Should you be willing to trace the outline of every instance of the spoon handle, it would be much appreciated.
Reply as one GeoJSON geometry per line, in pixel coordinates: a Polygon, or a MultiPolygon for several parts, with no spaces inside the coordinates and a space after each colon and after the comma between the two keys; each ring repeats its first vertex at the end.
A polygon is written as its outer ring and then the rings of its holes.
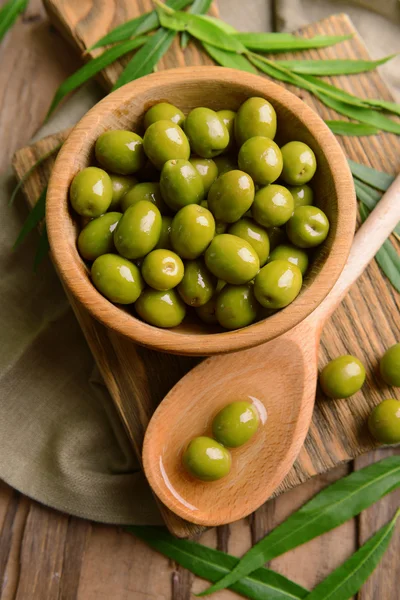
{"type": "Polygon", "coordinates": [[[394,229],[400,220],[400,174],[385,193],[375,208],[356,233],[347,262],[337,282],[325,299],[309,317],[321,326],[334,311],[342,300],[353,283],[357,280],[394,229]]]}

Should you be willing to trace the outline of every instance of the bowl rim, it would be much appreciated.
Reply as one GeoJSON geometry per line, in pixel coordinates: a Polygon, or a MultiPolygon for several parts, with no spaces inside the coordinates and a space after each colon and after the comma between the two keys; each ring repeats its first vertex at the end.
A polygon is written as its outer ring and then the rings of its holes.
{"type": "Polygon", "coordinates": [[[109,328],[139,344],[161,351],[184,355],[203,356],[238,351],[264,343],[290,330],[311,314],[327,295],[337,280],[347,260],[355,231],[356,215],[356,201],[352,176],[343,151],[334,135],[318,114],[290,91],[262,76],[228,68],[213,66],[198,66],[172,69],[151,74],[125,85],[107,96],[86,113],[74,128],[63,145],[58,155],[50,177],[46,202],[46,222],[52,258],[62,280],[75,297],[96,319],[109,328]],[[323,152],[330,167],[337,195],[338,215],[336,234],[328,256],[314,280],[290,306],[290,310],[281,311],[270,317],[242,329],[218,333],[189,333],[152,326],[127,313],[109,301],[98,292],[83,269],[77,268],[80,260],[76,246],[71,246],[66,233],[71,221],[68,198],[69,185],[77,170],[74,166],[74,159],[85,144],[90,130],[99,125],[103,118],[122,104],[144,94],[152,88],[172,84],[175,77],[182,84],[199,84],[203,81],[230,84],[253,88],[255,93],[287,105],[313,137],[323,152]]]}

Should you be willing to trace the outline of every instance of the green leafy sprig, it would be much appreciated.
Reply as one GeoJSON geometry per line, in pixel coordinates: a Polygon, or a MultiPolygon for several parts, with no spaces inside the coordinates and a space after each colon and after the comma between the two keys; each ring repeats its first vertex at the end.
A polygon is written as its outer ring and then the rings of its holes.
{"type": "Polygon", "coordinates": [[[12,26],[15,22],[20,14],[26,10],[28,4],[28,0],[10,0],[4,4],[2,8],[0,8],[0,41],[2,40],[6,33],[12,26]]]}

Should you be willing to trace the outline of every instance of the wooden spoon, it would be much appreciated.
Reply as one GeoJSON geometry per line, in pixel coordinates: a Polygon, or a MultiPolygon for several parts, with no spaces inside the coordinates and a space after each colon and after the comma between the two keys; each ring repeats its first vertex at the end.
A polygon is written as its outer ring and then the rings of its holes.
{"type": "Polygon", "coordinates": [[[148,481],[158,497],[167,507],[186,520],[205,526],[215,526],[241,519],[254,511],[268,499],[290,470],[302,446],[311,422],[317,381],[317,354],[323,325],[400,220],[400,177],[399,175],[373,212],[357,232],[347,263],[339,279],[329,294],[316,310],[292,330],[270,342],[248,350],[207,359],[184,376],[166,396],[152,417],[145,436],[143,448],[143,464],[148,481]],[[212,419],[223,406],[237,399],[249,399],[255,403],[266,419],[253,439],[242,447],[232,450],[232,469],[230,475],[213,483],[205,483],[188,476],[182,465],[182,452],[192,437],[209,434],[212,419]]]}

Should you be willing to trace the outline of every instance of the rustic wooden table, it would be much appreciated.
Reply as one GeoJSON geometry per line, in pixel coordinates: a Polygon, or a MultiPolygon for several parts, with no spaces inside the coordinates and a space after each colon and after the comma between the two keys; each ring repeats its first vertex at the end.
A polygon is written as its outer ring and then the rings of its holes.
{"type": "MultiPolygon", "coordinates": [[[[30,500],[4,484],[0,484],[0,600],[123,600],[131,598],[135,600],[186,600],[205,587],[205,583],[167,559],[147,548],[143,543],[116,527],[95,524],[59,513],[30,500]]],[[[42,121],[55,88],[77,65],[76,58],[62,39],[48,24],[40,0],[31,0],[26,14],[0,44],[0,174],[8,167],[13,152],[27,143],[42,121]]],[[[384,499],[353,521],[273,561],[271,567],[310,589],[344,560],[378,528],[392,516],[400,501],[400,491],[384,499]]],[[[357,459],[353,464],[339,467],[325,475],[316,478],[264,506],[256,515],[233,525],[212,530],[203,535],[202,542],[239,555],[294,510],[326,485],[354,469],[358,469],[400,450],[379,450],[357,459]]],[[[358,600],[398,600],[400,572],[400,534],[398,530],[389,549],[379,567],[358,595],[358,600]]],[[[226,591],[214,595],[217,600],[240,598],[236,594],[226,591]]]]}

